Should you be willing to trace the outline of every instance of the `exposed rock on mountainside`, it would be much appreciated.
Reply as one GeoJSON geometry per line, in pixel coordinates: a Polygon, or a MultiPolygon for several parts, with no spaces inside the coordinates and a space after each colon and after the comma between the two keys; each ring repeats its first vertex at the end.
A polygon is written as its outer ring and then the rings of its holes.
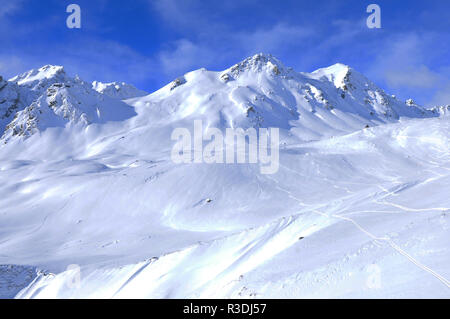
{"type": "Polygon", "coordinates": [[[5,81],[0,75],[0,130],[2,133],[6,125],[11,120],[14,115],[20,108],[19,92],[18,88],[15,84],[5,81]]]}
{"type": "Polygon", "coordinates": [[[0,112],[5,123],[4,130],[1,139],[6,142],[15,137],[27,137],[39,131],[44,130],[49,127],[64,127],[67,123],[87,125],[91,123],[103,123],[109,121],[125,120],[135,114],[131,107],[107,94],[102,94],[93,89],[91,85],[76,77],[72,78],[68,76],[62,67],[48,65],[39,69],[30,71],[15,77],[1,85],[0,98],[0,112]]]}

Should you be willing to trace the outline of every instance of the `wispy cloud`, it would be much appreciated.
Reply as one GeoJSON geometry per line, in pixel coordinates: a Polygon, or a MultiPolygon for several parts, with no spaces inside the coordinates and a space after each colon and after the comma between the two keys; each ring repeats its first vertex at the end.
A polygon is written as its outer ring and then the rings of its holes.
{"type": "MultiPolygon", "coordinates": [[[[448,62],[449,45],[441,44],[448,36],[437,28],[432,31],[416,30],[405,30],[399,18],[408,19],[408,14],[402,13],[401,17],[392,12],[385,21],[383,30],[369,30],[366,26],[365,5],[358,3],[360,15],[348,15],[341,13],[349,7],[339,2],[330,2],[331,10],[315,11],[314,6],[291,14],[275,10],[268,15],[269,9],[263,4],[255,4],[252,0],[241,3],[234,1],[227,1],[224,7],[214,8],[210,2],[191,0],[181,2],[173,0],[151,1],[153,7],[165,23],[173,28],[181,36],[159,54],[166,74],[182,73],[201,66],[208,67],[239,59],[257,52],[273,53],[283,61],[301,71],[311,71],[315,68],[338,62],[348,63],[367,75],[390,92],[406,97],[415,96],[423,103],[430,104],[438,98],[444,100],[449,75],[443,71],[448,62]],[[252,13],[244,18],[247,23],[242,25],[239,21],[243,12],[252,13]],[[272,17],[280,17],[276,23],[270,23],[272,17]],[[258,21],[252,17],[257,15],[264,23],[258,21]]],[[[420,18],[422,24],[428,25],[433,17],[429,14],[420,18]]]]}
{"type": "Polygon", "coordinates": [[[242,48],[245,54],[249,54],[262,51],[277,54],[277,52],[282,53],[286,50],[292,49],[294,47],[302,46],[301,42],[308,38],[313,36],[314,32],[311,28],[297,25],[291,25],[284,23],[280,23],[268,28],[259,28],[253,31],[241,32],[236,33],[234,37],[235,43],[238,47],[242,48]]]}
{"type": "Polygon", "coordinates": [[[16,75],[18,70],[24,71],[31,65],[27,65],[20,57],[13,55],[4,54],[0,54],[0,75],[4,76],[6,78],[12,77],[12,76],[16,75]]]}
{"type": "Polygon", "coordinates": [[[275,54],[282,54],[287,51],[299,46],[303,40],[313,34],[312,30],[306,28],[284,24],[277,24],[270,28],[260,28],[250,31],[232,32],[206,36],[193,40],[184,38],[173,42],[160,52],[159,57],[161,64],[165,73],[173,77],[179,75],[196,68],[207,67],[232,60],[236,63],[238,59],[260,52],[267,52],[275,54]]]}
{"type": "Polygon", "coordinates": [[[441,87],[434,95],[428,104],[432,106],[439,106],[450,105],[450,83],[448,82],[447,81],[446,85],[441,87]]]}
{"type": "Polygon", "coordinates": [[[424,11],[422,3],[412,0],[408,11],[390,1],[381,0],[383,29],[370,31],[365,24],[365,4],[358,1],[317,0],[313,2],[298,0],[287,1],[255,0],[208,1],[202,0],[137,0],[126,8],[106,0],[94,3],[87,0],[78,0],[83,10],[84,27],[77,32],[64,29],[66,13],[64,4],[56,0],[43,0],[41,6],[30,0],[0,0],[0,74],[6,77],[46,64],[63,64],[70,73],[77,73],[87,80],[113,81],[118,80],[130,82],[147,90],[154,90],[178,76],[202,66],[212,70],[221,70],[255,53],[262,52],[272,53],[287,65],[299,71],[309,71],[338,62],[346,63],[365,74],[389,92],[405,98],[413,97],[420,103],[444,103],[448,96],[450,70],[447,11],[434,4],[424,11]]]}
{"type": "Polygon", "coordinates": [[[60,61],[71,71],[79,73],[79,75],[90,80],[95,79],[103,81],[125,81],[133,83],[138,83],[150,79],[154,76],[155,62],[150,58],[145,56],[128,46],[115,41],[107,40],[100,40],[96,38],[83,38],[70,43],[62,48],[58,49],[59,55],[53,59],[60,61]]]}
{"type": "MultiPolygon", "coordinates": [[[[443,102],[448,95],[446,92],[450,86],[449,73],[444,70],[449,70],[450,65],[445,53],[443,54],[435,44],[440,38],[440,35],[427,32],[416,33],[411,31],[410,33],[396,34],[390,37],[390,41],[385,41],[383,47],[378,50],[376,58],[370,72],[374,77],[385,81],[390,88],[398,90],[413,97],[419,95],[424,95],[423,103],[430,106],[438,101],[443,102]],[[433,69],[429,65],[435,66],[433,69]]],[[[445,103],[449,104],[450,100],[445,103]]]]}
{"type": "Polygon", "coordinates": [[[258,5],[255,0],[216,2],[189,0],[185,1],[165,0],[149,1],[153,8],[168,27],[172,27],[180,36],[177,40],[173,41],[165,46],[159,55],[164,72],[172,77],[186,72],[194,68],[216,66],[231,61],[235,62],[249,55],[259,52],[269,52],[275,54],[279,54],[296,46],[308,36],[312,35],[313,31],[309,28],[302,27],[284,22],[271,25],[251,24],[246,25],[241,28],[237,26],[230,20],[230,16],[239,15],[246,10],[250,12],[258,5]]]}
{"type": "Polygon", "coordinates": [[[213,50],[209,47],[196,44],[187,39],[181,39],[169,45],[167,49],[163,50],[159,55],[159,59],[164,72],[167,76],[175,77],[195,68],[198,68],[210,64],[214,58],[213,50]]]}
{"type": "Polygon", "coordinates": [[[13,0],[15,1],[7,0],[0,0],[0,18],[2,18],[15,12],[20,9],[21,5],[22,7],[23,1],[21,0],[13,0]]]}
{"type": "Polygon", "coordinates": [[[391,86],[395,88],[407,87],[412,88],[430,88],[434,86],[439,85],[439,82],[443,80],[441,76],[437,73],[432,71],[424,65],[406,65],[393,69],[386,69],[384,73],[387,83],[391,86]]]}
{"type": "Polygon", "coordinates": [[[0,54],[0,74],[9,77],[33,68],[37,68],[46,64],[63,65],[68,73],[72,75],[78,74],[83,79],[89,81],[96,80],[109,82],[112,81],[125,81],[143,87],[145,82],[155,80],[157,67],[154,60],[143,55],[131,48],[117,42],[84,37],[77,40],[51,47],[53,52],[48,52],[47,47],[35,47],[33,51],[25,50],[16,54],[0,54]]]}

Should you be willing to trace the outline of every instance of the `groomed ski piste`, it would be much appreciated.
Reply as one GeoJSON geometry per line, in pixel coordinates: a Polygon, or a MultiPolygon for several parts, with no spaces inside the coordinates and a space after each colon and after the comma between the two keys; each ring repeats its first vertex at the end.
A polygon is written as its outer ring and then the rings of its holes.
{"type": "Polygon", "coordinates": [[[450,118],[448,105],[427,109],[409,100],[401,101],[385,92],[361,74],[346,65],[338,64],[310,73],[297,73],[269,54],[257,54],[223,71],[198,70],[185,74],[154,93],[148,94],[124,83],[89,83],[69,75],[60,66],[44,66],[0,83],[0,298],[450,298],[450,195],[450,118]],[[206,127],[228,128],[277,127],[280,131],[279,170],[274,174],[261,174],[259,164],[240,164],[174,163],[171,158],[172,145],[171,134],[175,128],[193,129],[193,120],[201,120],[206,127]]]}

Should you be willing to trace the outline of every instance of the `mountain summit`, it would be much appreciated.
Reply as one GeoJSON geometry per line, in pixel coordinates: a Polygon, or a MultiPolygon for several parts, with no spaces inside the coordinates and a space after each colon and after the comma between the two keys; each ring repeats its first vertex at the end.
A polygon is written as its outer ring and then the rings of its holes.
{"type": "Polygon", "coordinates": [[[34,91],[41,91],[50,85],[54,83],[63,83],[66,81],[70,80],[67,76],[66,72],[62,66],[47,65],[37,69],[33,69],[22,74],[14,77],[8,81],[18,84],[19,86],[26,87],[34,91]]]}
{"type": "Polygon", "coordinates": [[[343,64],[338,64],[309,73],[299,73],[285,66],[276,58],[267,54],[256,54],[221,72],[210,71],[203,69],[189,72],[153,94],[131,101],[132,105],[138,106],[144,104],[149,105],[150,110],[145,111],[156,121],[183,121],[201,118],[210,125],[218,127],[265,127],[274,126],[279,127],[302,141],[314,140],[322,137],[340,135],[371,126],[398,121],[401,117],[414,118],[434,117],[436,114],[417,105],[406,105],[386,93],[360,73],[343,64]]]}
{"type": "Polygon", "coordinates": [[[3,111],[4,129],[1,139],[6,142],[16,137],[27,137],[51,127],[63,127],[67,124],[81,124],[85,126],[94,123],[104,123],[108,121],[115,121],[127,119],[135,114],[132,108],[119,100],[98,92],[89,84],[77,77],[69,77],[62,66],[47,65],[42,68],[26,72],[11,79],[5,85],[10,90],[5,90],[3,104],[6,104],[3,111]],[[5,125],[7,120],[11,121],[5,125]]]}
{"type": "Polygon", "coordinates": [[[222,75],[227,73],[232,75],[236,77],[243,73],[248,72],[266,72],[276,74],[274,75],[286,74],[288,73],[281,61],[269,54],[260,53],[253,56],[247,58],[231,67],[223,72],[222,75]]]}
{"type": "Polygon", "coordinates": [[[139,97],[144,96],[149,94],[144,91],[138,89],[132,85],[128,84],[124,82],[118,82],[104,83],[96,81],[93,81],[92,85],[93,89],[100,93],[107,95],[113,98],[122,100],[127,99],[139,97]]]}

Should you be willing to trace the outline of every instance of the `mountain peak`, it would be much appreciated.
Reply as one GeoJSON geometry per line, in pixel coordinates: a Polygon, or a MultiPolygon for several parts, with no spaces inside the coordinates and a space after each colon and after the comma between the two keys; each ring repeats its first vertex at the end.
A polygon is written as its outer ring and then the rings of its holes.
{"type": "Polygon", "coordinates": [[[110,97],[122,100],[132,98],[148,95],[148,93],[144,91],[138,89],[134,86],[130,84],[123,82],[115,82],[105,83],[97,81],[93,81],[92,84],[93,89],[100,93],[110,96],[110,97]]]}
{"type": "Polygon", "coordinates": [[[64,68],[62,66],[52,65],[46,65],[38,69],[33,69],[22,74],[14,77],[9,81],[14,82],[19,85],[24,86],[35,88],[41,83],[50,81],[53,82],[64,82],[67,78],[64,68]]]}
{"type": "Polygon", "coordinates": [[[346,91],[352,88],[356,85],[360,87],[362,86],[367,87],[372,87],[375,85],[363,75],[355,70],[349,66],[341,63],[337,63],[325,68],[321,68],[311,73],[313,77],[319,80],[323,78],[333,83],[336,88],[344,89],[342,90],[346,91]]]}
{"type": "Polygon", "coordinates": [[[37,70],[40,72],[44,72],[56,74],[57,73],[65,72],[64,68],[63,66],[55,65],[45,65],[37,70]]]}
{"type": "Polygon", "coordinates": [[[268,71],[276,75],[287,73],[286,69],[282,62],[270,54],[259,53],[247,58],[231,67],[225,71],[230,73],[234,76],[237,76],[242,73],[247,71],[258,72],[268,71]]]}
{"type": "Polygon", "coordinates": [[[348,73],[349,71],[353,71],[353,69],[349,66],[345,64],[341,63],[336,63],[330,66],[318,69],[317,70],[312,72],[312,74],[322,74],[324,75],[329,74],[333,74],[348,73]]]}

